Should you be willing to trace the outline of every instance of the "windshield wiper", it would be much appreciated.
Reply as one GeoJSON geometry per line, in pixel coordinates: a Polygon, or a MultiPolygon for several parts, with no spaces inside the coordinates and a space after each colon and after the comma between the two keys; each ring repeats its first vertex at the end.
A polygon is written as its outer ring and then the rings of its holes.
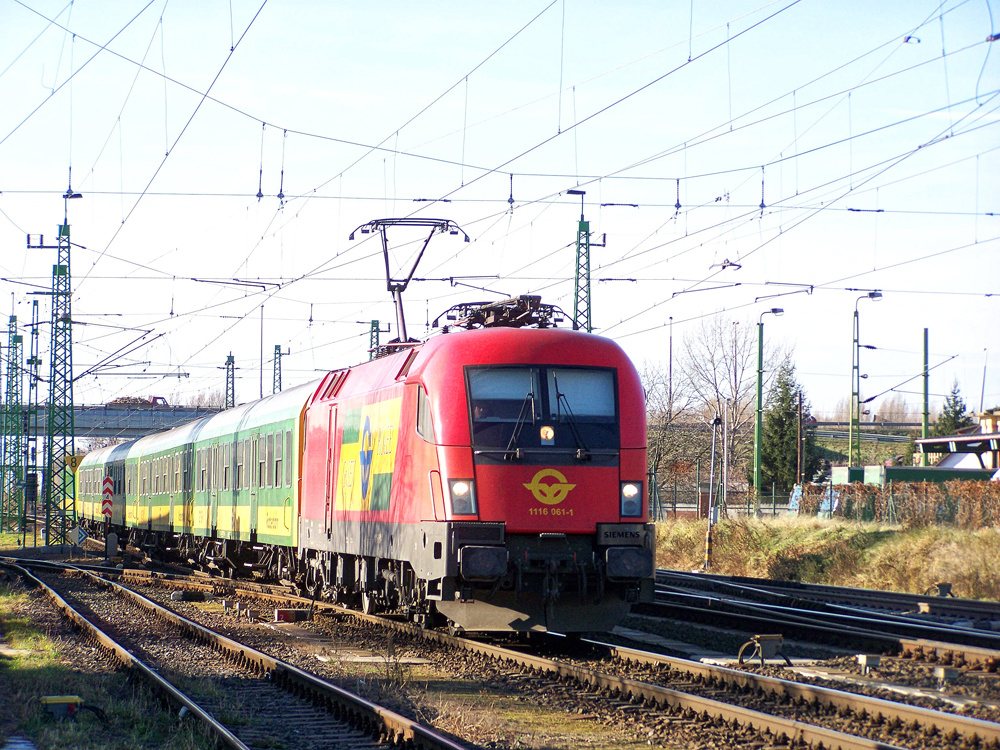
{"type": "Polygon", "coordinates": [[[591,456],[589,449],[581,436],[576,418],[573,412],[566,395],[559,390],[557,377],[553,371],[552,376],[557,398],[556,405],[557,415],[557,420],[561,420],[561,413],[560,404],[565,403],[567,422],[569,425],[577,447],[575,457],[579,460],[589,460],[591,456]]]}
{"type": "Polygon", "coordinates": [[[534,424],[536,420],[535,415],[535,404],[533,391],[529,391],[526,396],[523,402],[510,439],[504,454],[505,458],[511,460],[519,460],[522,456],[522,451],[517,445],[519,437],[525,423],[529,404],[530,408],[531,423],[534,424]]]}

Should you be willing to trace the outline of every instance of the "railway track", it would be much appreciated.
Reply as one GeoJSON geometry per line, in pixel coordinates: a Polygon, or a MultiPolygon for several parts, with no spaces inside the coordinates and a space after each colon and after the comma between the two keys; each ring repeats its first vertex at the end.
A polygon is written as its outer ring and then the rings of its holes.
{"type": "MultiPolygon", "coordinates": [[[[392,629],[397,649],[417,649],[423,656],[447,662],[446,672],[484,674],[503,691],[523,695],[523,701],[598,718],[610,726],[628,725],[653,742],[677,742],[677,736],[718,736],[719,747],[743,747],[757,743],[803,742],[827,748],[946,748],[953,747],[1000,748],[1000,723],[871,696],[742,670],[729,669],[596,642],[576,647],[558,638],[532,639],[528,647],[490,644],[422,630],[406,623],[362,615],[296,597],[286,588],[160,573],[104,570],[103,574],[153,592],[164,586],[158,596],[167,601],[172,588],[234,596],[280,606],[315,607],[318,615],[311,627],[339,634],[334,637],[352,642],[366,640],[365,628],[392,629]]],[[[307,653],[285,656],[303,668],[315,668],[315,657],[307,653]]],[[[263,634],[257,648],[265,652],[269,636],[263,634]]],[[[985,715],[1000,718],[1000,708],[985,715]]]]}
{"type": "MultiPolygon", "coordinates": [[[[338,618],[346,617],[391,628],[408,638],[437,643],[475,656],[508,673],[503,677],[515,686],[538,680],[544,690],[565,690],[567,683],[576,686],[570,689],[626,708],[653,738],[667,732],[672,724],[696,720],[725,725],[740,732],[762,733],[772,741],[794,740],[829,747],[854,748],[894,747],[897,738],[904,747],[951,747],[960,740],[972,747],[1000,747],[1000,724],[833,689],[602,644],[590,644],[602,654],[584,659],[552,659],[497,645],[453,637],[437,632],[426,632],[407,624],[353,613],[349,615],[334,606],[338,618]]],[[[308,602],[280,592],[257,594],[240,592],[248,596],[266,595],[273,601],[303,605],[308,602]]],[[[198,588],[212,584],[189,579],[169,581],[161,576],[158,581],[198,588]]]]}
{"type": "Polygon", "coordinates": [[[953,597],[949,584],[937,584],[934,591],[918,594],[854,588],[789,581],[677,571],[658,570],[657,583],[742,595],[747,598],[756,595],[778,597],[797,602],[812,602],[907,615],[915,614],[975,622],[1000,622],[1000,602],[953,597]]]}
{"type": "Polygon", "coordinates": [[[124,664],[136,670],[177,703],[198,717],[224,746],[244,750],[254,747],[376,748],[388,745],[439,750],[456,750],[467,747],[442,734],[322,680],[287,663],[239,643],[176,614],[129,589],[86,572],[58,573],[50,563],[44,572],[34,574],[17,565],[17,570],[44,588],[59,608],[89,635],[124,664]]]}
{"type": "MultiPolygon", "coordinates": [[[[992,672],[1000,670],[1000,633],[960,626],[928,617],[916,607],[912,613],[900,614],[848,605],[822,601],[823,592],[815,592],[811,598],[793,596],[774,587],[747,585],[717,577],[700,580],[700,575],[659,571],[656,604],[639,607],[639,611],[653,616],[725,627],[752,633],[781,633],[788,638],[898,655],[908,658],[992,672]]],[[[980,607],[964,601],[955,605],[967,613],[974,608],[990,617],[996,606],[986,602],[980,607]]],[[[861,601],[871,600],[868,592],[861,594],[861,601]]],[[[835,595],[844,599],[847,594],[837,591],[835,595]]],[[[920,598],[914,597],[910,601],[919,604],[920,598]]]]}

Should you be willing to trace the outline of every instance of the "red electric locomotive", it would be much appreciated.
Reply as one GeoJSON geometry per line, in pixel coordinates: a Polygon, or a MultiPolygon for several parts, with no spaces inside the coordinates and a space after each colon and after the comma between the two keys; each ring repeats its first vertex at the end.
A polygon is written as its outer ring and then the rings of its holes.
{"type": "Polygon", "coordinates": [[[421,344],[406,337],[401,295],[413,273],[400,282],[389,275],[386,228],[407,225],[455,235],[461,231],[450,221],[412,218],[376,220],[360,230],[382,232],[388,287],[395,299],[400,339],[373,361],[328,373],[323,379],[133,443],[88,454],[78,471],[76,496],[80,520],[98,533],[103,479],[113,477],[116,496],[112,529],[149,553],[231,575],[255,574],[295,582],[318,597],[360,604],[365,611],[398,610],[425,624],[443,616],[453,630],[585,632],[610,629],[633,603],[653,598],[654,530],[648,519],[644,396],[636,370],[614,342],[586,333],[551,328],[556,309],[524,296],[491,305],[462,305],[455,327],[475,329],[438,335],[421,344]]]}
{"type": "MultiPolygon", "coordinates": [[[[639,377],[625,353],[611,340],[576,331],[505,326],[443,334],[358,367],[329,373],[304,408],[298,564],[311,590],[332,599],[359,599],[364,610],[399,609],[421,623],[437,612],[455,629],[471,631],[542,631],[577,632],[609,629],[626,614],[631,603],[652,598],[654,531],[647,518],[645,399],[639,377]]],[[[538,298],[519,298],[494,306],[510,324],[510,310],[538,309],[538,298]]]]}

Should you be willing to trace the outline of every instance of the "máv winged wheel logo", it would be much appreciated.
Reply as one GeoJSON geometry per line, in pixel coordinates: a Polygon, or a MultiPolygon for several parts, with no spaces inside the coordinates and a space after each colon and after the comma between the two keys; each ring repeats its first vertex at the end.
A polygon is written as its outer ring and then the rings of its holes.
{"type": "Polygon", "coordinates": [[[523,485],[527,489],[532,493],[536,500],[547,505],[555,505],[565,500],[569,492],[577,486],[567,482],[566,477],[559,471],[552,469],[542,469],[535,474],[531,482],[523,485]],[[547,483],[541,481],[548,478],[555,481],[547,483]]]}

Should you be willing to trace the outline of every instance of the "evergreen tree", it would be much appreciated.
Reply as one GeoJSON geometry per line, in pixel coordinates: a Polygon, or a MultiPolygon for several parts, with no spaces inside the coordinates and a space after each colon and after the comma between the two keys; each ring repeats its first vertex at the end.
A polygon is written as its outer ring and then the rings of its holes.
{"type": "Polygon", "coordinates": [[[968,408],[961,397],[959,385],[955,381],[950,395],[946,398],[944,406],[934,426],[933,435],[938,436],[956,435],[963,428],[973,426],[976,422],[968,412],[968,408]]]}
{"type": "MultiPolygon", "coordinates": [[[[773,486],[782,491],[789,491],[796,482],[798,454],[797,448],[798,432],[798,400],[801,393],[803,397],[803,419],[808,414],[809,406],[802,389],[795,379],[793,364],[786,363],[780,369],[765,405],[761,445],[762,467],[762,491],[767,491],[773,486]]],[[[820,468],[820,461],[812,431],[803,429],[802,459],[803,463],[803,479],[808,482],[820,468]]]]}

